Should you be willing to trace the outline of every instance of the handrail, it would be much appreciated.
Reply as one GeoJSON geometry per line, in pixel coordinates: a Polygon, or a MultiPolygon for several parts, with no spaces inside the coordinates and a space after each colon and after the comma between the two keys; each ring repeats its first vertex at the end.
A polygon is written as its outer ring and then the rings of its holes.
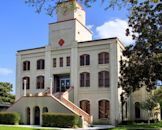
{"type": "Polygon", "coordinates": [[[89,122],[87,123],[92,123],[91,115],[87,113],[83,110],[74,104],[70,101],[66,99],[63,97],[61,97],[61,101],[66,105],[75,111],[78,115],[83,116],[85,121],[89,122]]]}
{"type": "Polygon", "coordinates": [[[56,97],[59,99],[61,100],[59,101],[61,101],[67,106],[74,111],[79,115],[84,117],[84,120],[88,122],[88,123],[92,123],[92,116],[80,108],[70,101],[64,97],[64,96],[74,89],[74,88],[72,85],[69,89],[64,92],[57,93],[55,96],[56,97]]]}

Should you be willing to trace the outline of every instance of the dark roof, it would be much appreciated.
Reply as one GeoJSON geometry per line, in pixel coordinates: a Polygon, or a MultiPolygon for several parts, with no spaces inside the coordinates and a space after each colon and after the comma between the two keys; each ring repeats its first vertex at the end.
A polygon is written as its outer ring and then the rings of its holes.
{"type": "Polygon", "coordinates": [[[28,49],[19,50],[16,52],[28,51],[30,50],[41,49],[45,48],[45,46],[41,47],[40,47],[28,49]]]}
{"type": "Polygon", "coordinates": [[[119,39],[117,37],[114,37],[110,38],[98,39],[86,41],[80,42],[78,43],[82,43],[93,42],[102,41],[106,40],[119,39]]]}

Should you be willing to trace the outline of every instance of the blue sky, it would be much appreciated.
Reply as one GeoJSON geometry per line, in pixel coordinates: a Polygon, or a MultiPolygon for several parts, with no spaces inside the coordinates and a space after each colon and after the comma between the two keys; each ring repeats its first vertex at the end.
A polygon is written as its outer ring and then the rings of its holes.
{"type": "MultiPolygon", "coordinates": [[[[0,82],[8,82],[12,83],[15,89],[16,61],[16,50],[26,49],[30,48],[43,46],[48,44],[48,23],[55,22],[56,20],[56,16],[50,17],[43,12],[40,14],[36,14],[33,8],[25,4],[24,0],[1,0],[0,9],[0,45],[1,49],[0,50],[0,82]]],[[[101,4],[98,0],[91,8],[85,8],[87,15],[87,27],[90,28],[93,33],[95,39],[108,37],[117,36],[121,38],[125,43],[131,42],[130,38],[125,38],[124,30],[127,25],[126,19],[127,20],[128,13],[124,7],[122,10],[115,9],[115,10],[110,9],[106,11],[104,10],[104,6],[101,6],[101,4]]]]}

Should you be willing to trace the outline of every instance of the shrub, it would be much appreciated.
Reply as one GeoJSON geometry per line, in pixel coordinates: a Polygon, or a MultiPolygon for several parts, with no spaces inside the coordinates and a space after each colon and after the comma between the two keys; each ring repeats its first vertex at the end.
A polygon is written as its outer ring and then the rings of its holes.
{"type": "Polygon", "coordinates": [[[20,120],[20,114],[16,112],[0,112],[0,124],[19,124],[20,120]]]}
{"type": "Polygon", "coordinates": [[[60,127],[64,128],[68,127],[66,128],[82,127],[82,122],[80,117],[76,115],[70,114],[54,113],[43,113],[42,116],[42,126],[49,127],[60,127]]]}

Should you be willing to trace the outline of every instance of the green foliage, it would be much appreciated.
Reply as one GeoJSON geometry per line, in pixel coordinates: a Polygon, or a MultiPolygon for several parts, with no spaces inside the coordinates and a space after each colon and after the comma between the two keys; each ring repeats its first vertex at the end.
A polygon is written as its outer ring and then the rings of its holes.
{"type": "Polygon", "coordinates": [[[43,126],[48,127],[60,127],[64,128],[69,127],[67,128],[77,127],[81,127],[81,118],[79,116],[71,114],[67,114],[53,113],[43,113],[42,117],[43,123],[42,122],[43,126]]]}
{"type": "Polygon", "coordinates": [[[147,111],[151,111],[150,112],[156,107],[157,107],[158,104],[157,104],[156,100],[152,97],[150,98],[149,98],[145,101],[141,103],[141,108],[147,111]]]}
{"type": "Polygon", "coordinates": [[[20,114],[16,112],[0,112],[0,124],[19,124],[20,120],[20,114]]]}
{"type": "Polygon", "coordinates": [[[162,2],[160,1],[156,3],[152,1],[148,0],[144,0],[146,1],[142,1],[139,3],[135,3],[131,9],[131,14],[130,14],[128,23],[130,28],[133,30],[131,32],[128,28],[126,31],[126,35],[132,35],[133,39],[136,39],[135,44],[131,45],[127,47],[123,54],[126,58],[121,60],[121,72],[120,70],[121,75],[119,85],[126,91],[122,94],[123,98],[128,96],[133,92],[144,86],[146,86],[146,91],[150,91],[156,88],[157,79],[158,80],[162,81],[162,10],[162,2]]]}
{"type": "Polygon", "coordinates": [[[46,129],[40,128],[34,128],[36,127],[32,128],[29,128],[17,126],[0,126],[0,130],[57,130],[55,129],[50,129],[44,128],[46,129]]]}
{"type": "Polygon", "coordinates": [[[10,104],[10,103],[14,103],[15,99],[15,97],[12,93],[11,95],[12,88],[12,84],[11,84],[7,82],[0,82],[0,102],[1,104],[5,103],[10,104]]]}

